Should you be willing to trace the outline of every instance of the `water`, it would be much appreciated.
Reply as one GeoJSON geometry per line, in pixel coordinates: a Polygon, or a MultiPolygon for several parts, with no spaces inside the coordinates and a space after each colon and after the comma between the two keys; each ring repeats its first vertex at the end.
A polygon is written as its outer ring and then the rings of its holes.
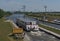
{"type": "MultiPolygon", "coordinates": [[[[37,20],[37,19],[34,20],[36,20],[38,24],[43,24],[53,27],[60,29],[60,25],[50,23],[37,20]]],[[[29,17],[32,19],[33,19],[35,18],[29,17]]]]}
{"type": "MultiPolygon", "coordinates": [[[[60,40],[51,35],[48,34],[44,32],[43,34],[42,32],[42,36],[37,36],[39,37],[34,36],[30,33],[26,32],[28,35],[29,37],[30,35],[31,40],[34,41],[60,41],[60,40]]],[[[24,18],[24,17],[26,15],[22,14],[14,14],[8,17],[6,17],[6,19],[10,19],[14,21],[15,22],[16,22],[16,18],[24,18]]],[[[27,18],[27,17],[31,20],[33,20],[37,21],[38,24],[38,22],[41,23],[48,25],[55,26],[57,25],[53,24],[52,24],[40,21],[37,20],[29,17],[27,15],[25,18],[27,18]]],[[[58,24],[57,26],[58,27],[58,24]]],[[[60,26],[60,25],[59,24],[59,26],[60,26]]],[[[37,32],[37,34],[38,34],[38,33],[37,32]]]]}
{"type": "Polygon", "coordinates": [[[16,19],[19,18],[20,18],[24,16],[24,14],[14,14],[12,15],[11,15],[8,17],[5,18],[8,19],[15,21],[13,22],[16,22],[16,19]]]}
{"type": "Polygon", "coordinates": [[[50,26],[60,29],[60,25],[50,23],[46,22],[39,21],[39,23],[40,23],[50,26]]]}
{"type": "Polygon", "coordinates": [[[19,18],[23,20],[25,18],[26,18],[28,19],[24,21],[33,20],[38,22],[36,23],[40,23],[50,26],[60,29],[60,25],[58,25],[50,23],[40,21],[30,17],[26,16],[23,14],[14,14],[8,17],[6,17],[6,19],[10,19],[14,21],[15,22],[16,22],[16,18],[19,18]]]}

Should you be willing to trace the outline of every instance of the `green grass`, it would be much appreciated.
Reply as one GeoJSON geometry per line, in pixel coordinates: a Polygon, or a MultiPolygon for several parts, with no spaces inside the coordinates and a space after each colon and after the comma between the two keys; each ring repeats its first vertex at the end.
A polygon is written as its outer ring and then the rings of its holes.
{"type": "Polygon", "coordinates": [[[12,27],[10,23],[8,22],[4,22],[5,20],[1,18],[0,21],[0,41],[10,41],[8,38],[8,34],[11,33],[12,29],[12,27]]]}
{"type": "Polygon", "coordinates": [[[40,24],[39,26],[46,29],[56,33],[59,34],[60,34],[60,30],[55,29],[50,27],[45,26],[40,24]]]}
{"type": "MultiPolygon", "coordinates": [[[[17,41],[11,37],[8,36],[9,33],[13,33],[12,32],[13,25],[9,22],[5,22],[6,20],[5,21],[2,17],[0,20],[0,41],[17,41]]],[[[23,41],[21,38],[19,41],[23,41]]]]}

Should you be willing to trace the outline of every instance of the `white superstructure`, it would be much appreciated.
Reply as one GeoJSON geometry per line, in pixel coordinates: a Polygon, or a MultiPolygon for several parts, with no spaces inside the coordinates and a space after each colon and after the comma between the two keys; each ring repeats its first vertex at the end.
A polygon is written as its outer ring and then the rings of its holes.
{"type": "Polygon", "coordinates": [[[26,29],[29,30],[39,30],[39,28],[35,21],[31,21],[33,22],[30,22],[30,24],[26,24],[26,29]]]}

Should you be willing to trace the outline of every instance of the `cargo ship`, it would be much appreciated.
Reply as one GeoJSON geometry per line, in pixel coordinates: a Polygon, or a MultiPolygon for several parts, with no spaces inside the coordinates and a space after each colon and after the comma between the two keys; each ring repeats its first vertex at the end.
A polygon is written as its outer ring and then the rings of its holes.
{"type": "Polygon", "coordinates": [[[38,31],[39,29],[39,27],[36,21],[32,19],[25,17],[20,17],[22,18],[18,18],[16,19],[16,23],[18,26],[22,26],[25,31],[31,31],[35,30],[38,31]]]}

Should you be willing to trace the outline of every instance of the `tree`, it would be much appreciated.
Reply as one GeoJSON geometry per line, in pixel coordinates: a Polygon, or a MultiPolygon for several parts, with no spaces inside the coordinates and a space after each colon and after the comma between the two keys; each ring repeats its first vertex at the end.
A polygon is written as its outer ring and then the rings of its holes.
{"type": "Polygon", "coordinates": [[[1,8],[0,11],[0,18],[4,16],[4,12],[1,8]]]}
{"type": "Polygon", "coordinates": [[[10,12],[5,12],[4,10],[0,9],[0,18],[4,17],[2,16],[7,16],[13,14],[10,12]]]}

